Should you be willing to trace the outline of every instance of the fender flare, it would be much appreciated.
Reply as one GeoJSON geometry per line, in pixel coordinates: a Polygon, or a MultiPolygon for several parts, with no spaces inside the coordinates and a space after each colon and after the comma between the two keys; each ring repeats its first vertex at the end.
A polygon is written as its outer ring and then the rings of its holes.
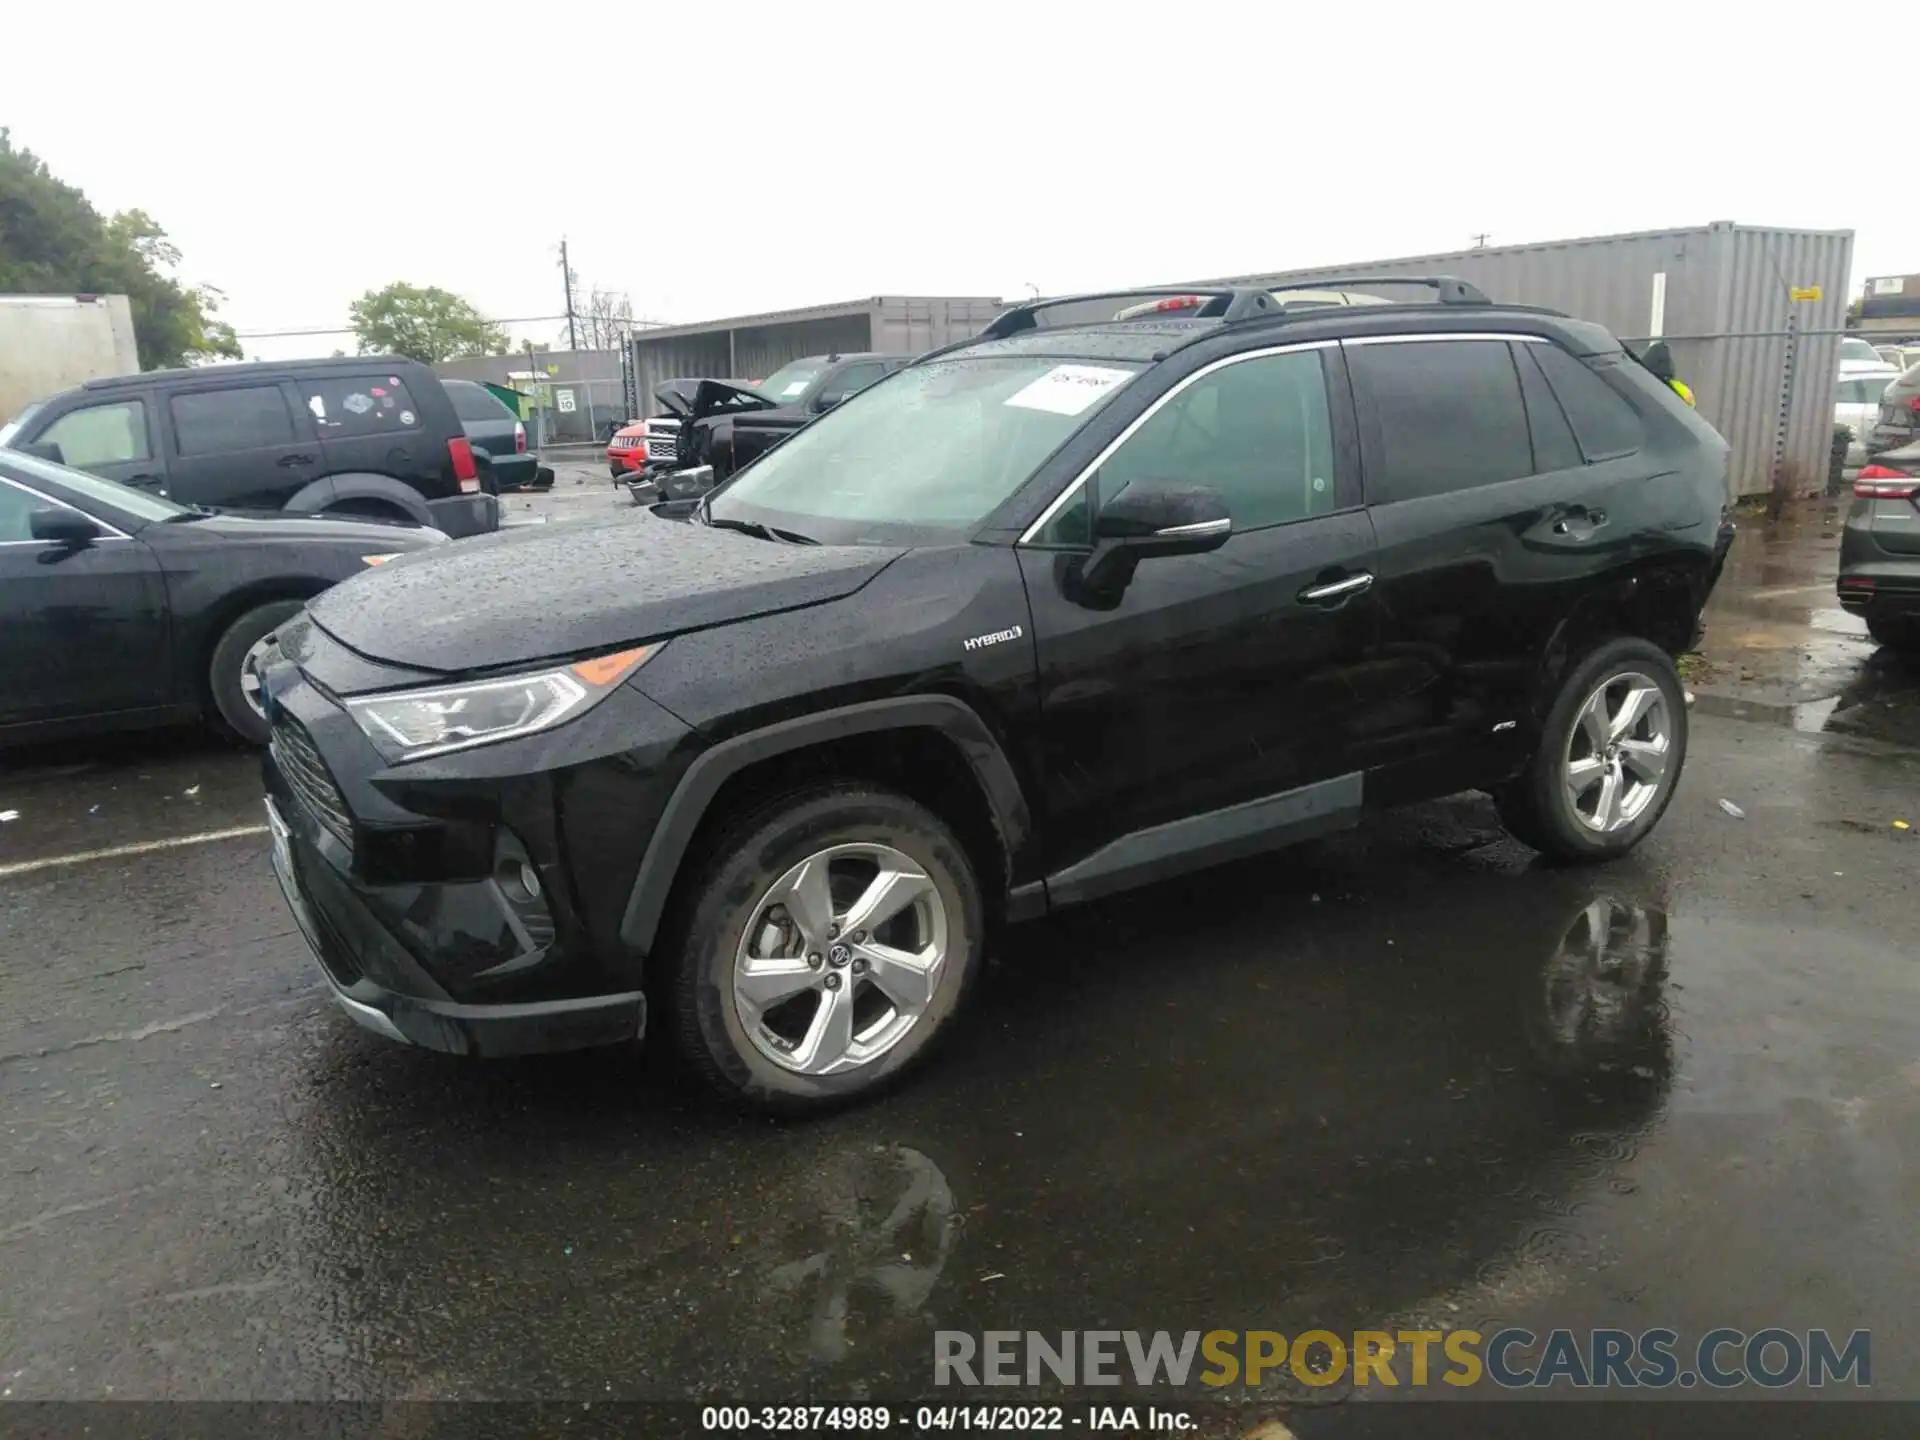
{"type": "Polygon", "coordinates": [[[406,513],[417,524],[432,525],[432,517],[420,492],[411,486],[390,476],[366,472],[346,472],[320,478],[308,484],[287,500],[283,508],[288,511],[310,513],[321,511],[346,500],[375,499],[392,505],[406,513]]]}
{"type": "Polygon", "coordinates": [[[665,804],[645,851],[619,928],[622,942],[644,956],[652,951],[673,885],[697,828],[725,781],[749,765],[812,745],[875,732],[922,728],[938,731],[958,746],[983,791],[1009,856],[1016,854],[1032,833],[1031,812],[1012,765],[991,729],[972,706],[952,696],[929,694],[886,699],[833,709],[784,721],[721,742],[700,753],[688,767],[665,804]]]}

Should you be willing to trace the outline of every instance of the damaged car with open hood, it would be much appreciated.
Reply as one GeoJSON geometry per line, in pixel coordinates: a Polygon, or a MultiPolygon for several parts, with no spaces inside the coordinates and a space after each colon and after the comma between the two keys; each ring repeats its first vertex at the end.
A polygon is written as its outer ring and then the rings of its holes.
{"type": "Polygon", "coordinates": [[[904,1075],[954,1029],[996,927],[1357,824],[1370,811],[1478,787],[1524,843],[1565,862],[1608,860],[1637,846],[1668,808],[1686,760],[1689,715],[1677,670],[1724,554],[1729,448],[1714,430],[1603,328],[1432,277],[1418,303],[1304,308],[1262,289],[1222,289],[1159,319],[1073,321],[1071,301],[1035,301],[831,408],[706,495],[586,524],[518,529],[396,559],[329,591],[279,630],[260,671],[273,739],[263,766],[275,872],[335,998],[356,1021],[393,1041],[489,1056],[636,1041],[666,1045],[715,1090],[750,1107],[803,1113],[871,1095],[904,1075]]]}

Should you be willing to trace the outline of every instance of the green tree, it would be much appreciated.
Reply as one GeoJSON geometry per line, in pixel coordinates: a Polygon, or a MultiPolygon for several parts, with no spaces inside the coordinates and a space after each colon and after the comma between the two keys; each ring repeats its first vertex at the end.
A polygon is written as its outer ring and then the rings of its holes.
{"type": "Polygon", "coordinates": [[[55,178],[36,154],[13,146],[8,131],[0,127],[0,293],[123,293],[129,297],[140,361],[144,368],[180,365],[213,358],[240,359],[242,350],[231,326],[216,318],[222,294],[210,286],[187,287],[172,277],[182,258],[157,222],[137,209],[103,218],[78,189],[55,178]]]}
{"type": "Polygon", "coordinates": [[[349,307],[350,322],[361,354],[392,354],[430,364],[464,356],[507,354],[510,341],[503,328],[487,320],[464,298],[437,287],[420,287],[397,281],[377,291],[368,291],[349,307]]]}

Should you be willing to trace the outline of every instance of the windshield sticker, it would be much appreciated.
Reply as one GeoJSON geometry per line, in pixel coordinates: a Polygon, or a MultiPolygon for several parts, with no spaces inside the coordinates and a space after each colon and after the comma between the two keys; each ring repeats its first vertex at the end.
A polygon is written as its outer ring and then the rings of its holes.
{"type": "Polygon", "coordinates": [[[1004,406],[1046,411],[1068,416],[1079,415],[1131,378],[1132,371],[1085,365],[1059,365],[1018,391],[1004,402],[1004,406]]]}
{"type": "Polygon", "coordinates": [[[415,419],[413,412],[404,410],[400,414],[400,423],[404,426],[413,426],[415,419]]]}
{"type": "Polygon", "coordinates": [[[318,394],[314,394],[309,397],[308,405],[313,415],[317,420],[325,421],[327,417],[324,398],[318,394]]]}
{"type": "Polygon", "coordinates": [[[782,398],[794,397],[802,393],[806,388],[809,382],[805,379],[789,383],[781,392],[782,398]]]}
{"type": "Polygon", "coordinates": [[[356,415],[364,415],[374,409],[374,402],[367,394],[355,392],[346,396],[342,403],[344,408],[356,415]]]}

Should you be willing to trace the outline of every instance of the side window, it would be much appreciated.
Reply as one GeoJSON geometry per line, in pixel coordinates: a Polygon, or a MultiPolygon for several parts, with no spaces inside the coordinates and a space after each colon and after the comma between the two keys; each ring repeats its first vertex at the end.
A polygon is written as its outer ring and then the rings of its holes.
{"type": "Polygon", "coordinates": [[[0,481],[0,543],[31,542],[30,516],[35,509],[44,507],[46,502],[10,484],[0,481]]]}
{"type": "Polygon", "coordinates": [[[822,399],[836,397],[850,397],[881,379],[886,372],[886,367],[880,362],[853,364],[825,384],[822,399]]]}
{"type": "Polygon", "coordinates": [[[1533,352],[1560,402],[1588,462],[1594,462],[1639,450],[1645,436],[1639,419],[1629,404],[1589,367],[1551,342],[1523,347],[1533,352]]]}
{"type": "MultiPolygon", "coordinates": [[[[1098,494],[1108,500],[1136,481],[1165,481],[1213,487],[1225,500],[1236,531],[1254,529],[1328,513],[1336,508],[1331,425],[1321,351],[1295,351],[1238,361],[1210,373],[1174,395],[1111,456],[1098,473],[1098,494]]],[[[1073,505],[1055,519],[1066,522],[1073,505]]]]}
{"type": "Polygon", "coordinates": [[[139,399],[99,405],[71,412],[54,421],[38,439],[59,445],[64,463],[77,469],[151,459],[144,405],[139,399]]]}
{"type": "Polygon", "coordinates": [[[302,389],[315,422],[323,438],[347,438],[419,428],[419,417],[411,395],[398,376],[387,373],[327,375],[303,382],[302,389]]]}
{"type": "Polygon", "coordinates": [[[1369,503],[1380,504],[1422,498],[1523,477],[1533,472],[1530,438],[1517,373],[1506,342],[1491,339],[1348,345],[1349,364],[1357,382],[1363,423],[1370,421],[1379,446],[1368,475],[1369,503]]]}
{"type": "Polygon", "coordinates": [[[1566,417],[1532,354],[1546,347],[1531,342],[1512,346],[1513,357],[1518,368],[1532,438],[1535,473],[1545,473],[1576,468],[1585,462],[1566,417]]]}
{"type": "Polygon", "coordinates": [[[179,453],[184,456],[238,452],[291,444],[295,439],[292,421],[283,393],[276,384],[177,394],[167,401],[179,453]]]}

